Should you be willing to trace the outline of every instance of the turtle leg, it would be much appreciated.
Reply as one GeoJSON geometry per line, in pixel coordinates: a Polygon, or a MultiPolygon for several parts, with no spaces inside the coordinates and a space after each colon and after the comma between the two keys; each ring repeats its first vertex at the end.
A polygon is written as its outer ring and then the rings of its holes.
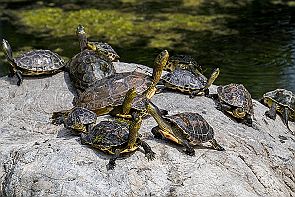
{"type": "Polygon", "coordinates": [[[196,155],[195,154],[195,151],[193,147],[191,146],[187,140],[179,140],[179,143],[185,147],[184,151],[187,155],[192,156],[196,155]]]}
{"type": "Polygon", "coordinates": [[[224,112],[225,111],[230,111],[231,110],[231,106],[230,106],[226,104],[224,104],[218,103],[216,107],[217,109],[224,112]]]}
{"type": "Polygon", "coordinates": [[[274,101],[271,106],[270,110],[266,111],[265,114],[266,116],[274,120],[276,119],[276,104],[274,101]]]}
{"type": "Polygon", "coordinates": [[[108,171],[109,170],[113,170],[114,169],[116,165],[115,161],[119,158],[121,151],[120,149],[116,149],[115,151],[115,155],[110,159],[108,164],[106,166],[108,171]]]}
{"type": "Polygon", "coordinates": [[[221,146],[219,145],[215,139],[210,140],[209,141],[212,145],[212,147],[216,150],[220,151],[224,151],[225,149],[221,146]]]}
{"type": "Polygon", "coordinates": [[[294,135],[294,133],[289,127],[288,121],[289,117],[289,109],[286,107],[285,106],[282,112],[282,117],[283,123],[287,126],[288,130],[292,132],[294,135]]]}
{"type": "Polygon", "coordinates": [[[18,70],[16,70],[15,73],[18,79],[17,85],[20,86],[23,81],[22,72],[18,70]]]}
{"type": "MultiPolygon", "coordinates": [[[[195,98],[197,96],[201,96],[206,95],[206,91],[205,93],[206,90],[195,90],[190,93],[189,98],[195,98]]],[[[209,90],[207,88],[208,92],[207,94],[209,94],[209,90]]]]}
{"type": "Polygon", "coordinates": [[[143,150],[144,148],[145,154],[145,158],[146,156],[148,160],[153,160],[155,158],[155,154],[152,150],[151,148],[145,141],[139,140],[139,142],[138,142],[141,147],[142,145],[143,150]]]}
{"type": "Polygon", "coordinates": [[[9,66],[9,72],[8,77],[13,77],[15,74],[15,72],[12,66],[9,66]]]}
{"type": "Polygon", "coordinates": [[[248,126],[251,127],[253,126],[253,122],[251,116],[252,115],[247,114],[246,115],[242,121],[242,123],[243,123],[248,126]]]}
{"type": "Polygon", "coordinates": [[[53,112],[51,119],[52,119],[52,124],[59,125],[63,124],[65,121],[65,116],[69,116],[67,115],[72,111],[70,110],[66,110],[58,112],[53,112]]]}

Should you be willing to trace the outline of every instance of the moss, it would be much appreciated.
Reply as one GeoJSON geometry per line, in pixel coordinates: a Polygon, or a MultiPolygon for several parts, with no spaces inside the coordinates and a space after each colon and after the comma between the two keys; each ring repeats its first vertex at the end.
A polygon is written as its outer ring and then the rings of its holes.
{"type": "Polygon", "coordinates": [[[144,20],[144,16],[130,12],[121,12],[117,10],[107,10],[85,9],[77,11],[64,11],[59,8],[40,8],[42,9],[25,10],[15,13],[18,17],[21,24],[26,26],[29,32],[48,33],[56,37],[73,36],[76,28],[79,23],[84,25],[89,36],[104,40],[117,45],[135,42],[137,38],[144,37],[152,38],[149,44],[149,47],[169,47],[173,45],[173,40],[177,40],[183,36],[183,34],[175,28],[186,30],[195,31],[216,31],[217,34],[229,34],[233,33],[222,24],[224,20],[220,20],[221,24],[215,22],[229,16],[225,15],[216,15],[212,16],[198,15],[193,15],[182,13],[177,13],[173,14],[169,13],[158,13],[152,16],[150,20],[144,20]]]}

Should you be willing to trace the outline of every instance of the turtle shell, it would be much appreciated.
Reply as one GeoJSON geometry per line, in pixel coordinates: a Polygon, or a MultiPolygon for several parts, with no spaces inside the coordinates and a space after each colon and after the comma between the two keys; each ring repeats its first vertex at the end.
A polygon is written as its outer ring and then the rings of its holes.
{"type": "Polygon", "coordinates": [[[196,90],[200,90],[200,89],[204,88],[207,83],[207,78],[203,75],[202,74],[198,75],[193,74],[191,71],[179,69],[176,69],[176,70],[163,76],[162,79],[166,84],[169,88],[176,89],[185,92],[196,90]]]}
{"type": "Polygon", "coordinates": [[[86,125],[93,123],[96,121],[97,115],[93,112],[90,110],[84,108],[78,107],[74,107],[71,112],[68,114],[65,125],[67,125],[67,127],[72,127],[70,126],[77,124],[75,123],[86,125]]]}
{"type": "Polygon", "coordinates": [[[94,84],[96,81],[102,79],[115,73],[115,69],[113,65],[110,61],[103,59],[99,56],[93,51],[91,50],[86,49],[74,56],[67,65],[71,80],[72,80],[76,88],[83,90],[94,84]]]}
{"type": "Polygon", "coordinates": [[[197,68],[200,71],[202,71],[202,69],[201,67],[196,61],[193,57],[186,55],[175,55],[170,57],[164,69],[165,70],[171,72],[175,70],[176,69],[182,69],[189,70],[193,68],[197,68]]]}
{"type": "Polygon", "coordinates": [[[189,140],[190,144],[194,145],[211,140],[214,138],[214,133],[213,129],[201,115],[197,113],[187,112],[183,112],[185,113],[180,113],[173,115],[163,117],[167,120],[171,122],[180,129],[183,133],[183,137],[189,140]]]}
{"type": "Polygon", "coordinates": [[[111,76],[102,79],[98,81],[88,88],[77,97],[74,98],[73,105],[86,108],[96,112],[98,114],[105,114],[112,110],[114,106],[122,105],[126,94],[129,89],[135,87],[138,95],[142,94],[149,86],[152,82],[152,78],[148,75],[139,72],[133,71],[134,72],[117,73],[111,76]]]}
{"type": "Polygon", "coordinates": [[[295,109],[295,95],[290,91],[283,89],[276,89],[276,90],[268,92],[263,95],[263,98],[268,98],[272,100],[278,104],[289,108],[294,111],[295,109]]]}
{"type": "Polygon", "coordinates": [[[101,48],[105,50],[103,51],[107,54],[106,55],[110,60],[110,61],[114,62],[112,61],[116,61],[120,59],[120,57],[116,52],[108,43],[100,42],[93,42],[91,43],[95,44],[97,48],[101,48]]]}
{"type": "Polygon", "coordinates": [[[93,147],[110,154],[115,154],[114,149],[126,145],[127,141],[128,141],[129,131],[129,124],[125,122],[115,121],[102,121],[94,127],[93,128],[87,135],[83,134],[81,136],[81,141],[85,144],[91,145],[93,147]]]}
{"type": "Polygon", "coordinates": [[[251,95],[245,87],[241,84],[230,84],[223,86],[219,86],[217,89],[217,93],[219,98],[221,102],[225,102],[225,103],[230,105],[234,107],[239,107],[244,109],[246,113],[250,114],[254,114],[253,105],[251,95]]]}
{"type": "Polygon", "coordinates": [[[52,74],[61,71],[61,68],[65,66],[65,63],[63,59],[57,54],[49,50],[34,50],[25,53],[21,55],[14,59],[19,70],[21,70],[23,75],[31,75],[48,74],[52,74]]]}

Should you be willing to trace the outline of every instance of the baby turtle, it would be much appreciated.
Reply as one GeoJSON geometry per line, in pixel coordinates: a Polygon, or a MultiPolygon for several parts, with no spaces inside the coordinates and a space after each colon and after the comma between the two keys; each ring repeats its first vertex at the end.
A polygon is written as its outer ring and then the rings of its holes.
{"type": "Polygon", "coordinates": [[[104,58],[96,53],[95,51],[87,49],[84,50],[77,54],[68,62],[66,67],[72,82],[79,92],[83,91],[87,88],[93,85],[95,82],[104,78],[112,75],[116,73],[116,71],[113,64],[112,63],[108,58],[104,58]]]}
{"type": "Polygon", "coordinates": [[[68,111],[57,112],[53,114],[52,119],[53,119],[52,123],[56,125],[64,124],[65,128],[72,130],[73,132],[78,134],[83,133],[87,133],[94,124],[95,122],[96,124],[97,115],[93,112],[85,108],[78,107],[74,107],[72,110],[68,111]]]}
{"type": "Polygon", "coordinates": [[[74,106],[83,107],[91,110],[95,112],[99,115],[108,114],[106,113],[117,114],[122,114],[121,118],[122,117],[130,117],[130,113],[124,109],[125,107],[121,108],[126,94],[129,89],[135,88],[137,93],[137,94],[141,95],[135,98],[131,108],[141,109],[145,108],[141,101],[142,98],[146,98],[150,99],[154,94],[156,90],[156,85],[160,79],[163,68],[167,62],[169,55],[168,51],[164,49],[156,58],[154,64],[154,68],[152,78],[148,75],[134,71],[132,72],[118,73],[98,81],[79,95],[80,96],[75,97],[73,102],[74,106]],[[120,109],[119,112],[115,109],[120,109]],[[120,108],[116,107],[120,106],[120,108]]]}
{"type": "Polygon", "coordinates": [[[2,47],[7,59],[11,66],[10,67],[10,72],[9,77],[16,75],[18,79],[17,85],[21,84],[23,80],[23,76],[30,76],[50,74],[54,74],[61,71],[65,64],[64,60],[57,54],[49,50],[35,50],[27,52],[15,58],[13,58],[12,51],[11,47],[7,40],[3,39],[2,42],[2,47]]]}
{"type": "Polygon", "coordinates": [[[217,108],[222,111],[224,111],[228,113],[239,120],[243,123],[247,125],[252,127],[252,121],[251,116],[254,116],[254,112],[252,100],[251,96],[247,89],[241,84],[230,84],[226,85],[217,87],[218,104],[217,108]]]}
{"type": "Polygon", "coordinates": [[[105,56],[112,62],[117,61],[121,58],[120,57],[112,47],[107,43],[102,42],[98,42],[88,41],[84,28],[82,25],[78,25],[77,29],[76,30],[76,35],[78,36],[80,44],[80,48],[82,52],[83,50],[87,49],[92,50],[98,53],[98,55],[105,56]]]}
{"type": "Polygon", "coordinates": [[[202,72],[202,67],[198,64],[194,58],[188,55],[175,55],[170,57],[164,69],[165,71],[172,72],[177,69],[181,69],[188,70],[192,71],[194,74],[198,74],[202,72]]]}
{"type": "Polygon", "coordinates": [[[155,159],[155,154],[147,143],[143,141],[139,138],[139,130],[141,126],[142,120],[142,115],[134,113],[132,122],[127,122],[127,120],[123,121],[116,120],[108,121],[102,121],[91,129],[88,134],[81,133],[81,143],[85,145],[89,145],[108,154],[115,155],[109,161],[107,165],[108,170],[114,169],[116,164],[115,162],[117,158],[126,153],[132,152],[138,149],[139,145],[145,150],[145,155],[149,161],[155,159]]]}
{"type": "Polygon", "coordinates": [[[214,138],[214,132],[211,126],[207,122],[200,114],[191,112],[186,112],[168,116],[161,116],[159,109],[151,101],[145,100],[147,111],[151,114],[158,124],[159,125],[152,129],[152,132],[156,138],[164,139],[168,139],[176,143],[184,146],[185,148],[184,152],[191,156],[195,155],[195,151],[193,147],[194,146],[208,141],[212,144],[213,148],[219,151],[223,151],[225,149],[219,145],[214,138]]]}
{"type": "Polygon", "coordinates": [[[265,115],[274,120],[275,120],[276,116],[276,112],[279,112],[282,116],[283,123],[285,124],[290,131],[294,134],[294,132],[290,130],[288,123],[288,120],[293,121],[295,121],[295,95],[290,91],[283,89],[276,89],[276,90],[268,92],[264,94],[261,100],[262,103],[270,108],[270,110],[265,112],[265,115]]]}
{"type": "Polygon", "coordinates": [[[197,75],[188,70],[178,69],[177,69],[170,73],[168,73],[162,77],[162,79],[164,83],[165,88],[171,89],[178,90],[185,93],[189,93],[190,94],[190,98],[193,98],[198,95],[208,95],[209,93],[209,88],[218,76],[220,71],[218,67],[217,69],[214,70],[209,79],[208,79],[203,75],[200,73],[197,75]]]}

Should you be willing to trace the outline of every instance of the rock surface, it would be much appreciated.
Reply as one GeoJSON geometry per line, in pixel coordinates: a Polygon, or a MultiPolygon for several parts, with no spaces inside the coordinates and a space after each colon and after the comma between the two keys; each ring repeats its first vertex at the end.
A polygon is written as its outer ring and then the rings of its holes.
{"type": "MultiPolygon", "coordinates": [[[[205,118],[215,131],[215,138],[227,151],[221,152],[202,147],[196,147],[196,156],[191,157],[184,154],[181,147],[168,142],[154,139],[150,131],[157,123],[151,118],[144,120],[141,130],[143,137],[151,146],[156,154],[155,160],[148,162],[143,153],[139,151],[117,161],[117,165],[114,171],[107,171],[106,166],[109,156],[80,144],[79,138],[61,126],[55,126],[50,123],[51,112],[72,108],[73,93],[67,73],[60,73],[53,76],[44,78],[25,78],[24,83],[19,87],[15,85],[15,80],[6,77],[0,78],[0,158],[0,196],[137,196],[237,196],[241,197],[262,196],[295,196],[295,137],[288,131],[279,117],[274,121],[264,116],[266,108],[254,99],[255,119],[254,124],[257,130],[236,122],[216,109],[214,101],[208,98],[202,97],[191,99],[186,95],[169,92],[156,95],[152,100],[161,108],[168,110],[170,114],[187,111],[198,112],[205,118]]],[[[116,63],[116,68],[121,71],[133,70],[138,67],[138,71],[150,72],[149,68],[133,64],[116,63]]],[[[290,127],[294,130],[295,124],[291,122],[290,127]]],[[[99,119],[108,119],[107,115],[99,119]]],[[[213,86],[211,91],[217,88],[213,86]]]]}

